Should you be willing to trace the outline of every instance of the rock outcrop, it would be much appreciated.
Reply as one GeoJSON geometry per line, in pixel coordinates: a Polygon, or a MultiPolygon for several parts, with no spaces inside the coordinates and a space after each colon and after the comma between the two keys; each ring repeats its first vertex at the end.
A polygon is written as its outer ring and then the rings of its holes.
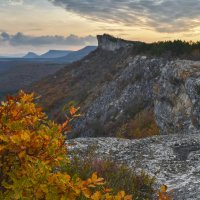
{"type": "Polygon", "coordinates": [[[131,168],[145,171],[156,178],[158,185],[165,184],[169,187],[169,190],[174,189],[174,200],[196,200],[200,199],[200,160],[200,134],[195,134],[193,135],[181,135],[159,136],[138,140],[131,140],[111,138],[81,138],[69,141],[70,146],[69,147],[70,151],[77,150],[83,154],[90,149],[95,149],[95,158],[108,158],[127,165],[131,168]]]}
{"type": "Polygon", "coordinates": [[[166,60],[162,59],[148,59],[144,56],[136,56],[127,60],[127,64],[116,74],[114,79],[102,85],[98,96],[95,100],[91,102],[90,106],[85,113],[84,117],[80,118],[78,125],[75,130],[81,134],[79,135],[83,137],[94,136],[98,136],[97,129],[101,129],[102,133],[101,134],[108,133],[105,135],[112,135],[111,132],[109,134],[110,125],[113,123],[118,124],[122,121],[128,118],[132,115],[133,116],[141,111],[146,108],[151,107],[153,108],[154,100],[154,96],[153,87],[157,82],[162,69],[166,64],[166,60]]]}
{"type": "Polygon", "coordinates": [[[160,134],[185,134],[200,133],[200,62],[181,60],[168,61],[160,58],[154,59],[149,59],[143,56],[137,56],[133,58],[129,58],[127,65],[115,77],[115,79],[103,85],[101,92],[97,98],[91,103],[85,115],[85,118],[81,119],[79,125],[81,136],[94,136],[96,130],[89,127],[85,124],[93,124],[97,120],[103,126],[112,122],[113,121],[117,124],[131,112],[136,114],[147,107],[154,107],[154,112],[157,123],[160,129],[160,134]]]}
{"type": "Polygon", "coordinates": [[[137,42],[129,41],[118,38],[116,38],[110,35],[106,34],[102,35],[98,35],[97,37],[98,43],[98,47],[104,50],[114,51],[123,47],[134,46],[132,45],[139,43],[137,42]]]}
{"type": "Polygon", "coordinates": [[[168,62],[161,72],[158,82],[154,86],[154,92],[155,96],[154,101],[155,114],[157,121],[157,123],[160,128],[162,134],[184,134],[199,133],[200,127],[200,62],[189,61],[183,60],[177,60],[175,61],[168,62]]]}

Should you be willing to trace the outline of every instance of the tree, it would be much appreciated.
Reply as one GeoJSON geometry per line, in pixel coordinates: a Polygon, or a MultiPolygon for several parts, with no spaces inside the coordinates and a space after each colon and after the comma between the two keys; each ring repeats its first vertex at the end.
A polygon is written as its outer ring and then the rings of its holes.
{"type": "Polygon", "coordinates": [[[60,170],[62,165],[70,165],[70,162],[67,153],[65,141],[63,133],[70,130],[69,123],[76,115],[77,110],[73,106],[70,111],[71,118],[68,118],[66,122],[61,125],[49,120],[39,107],[34,104],[34,94],[27,94],[22,91],[15,97],[9,96],[5,102],[1,102],[0,109],[0,199],[10,200],[15,199],[25,200],[30,199],[66,200],[81,199],[92,199],[96,200],[103,199],[114,199],[118,200],[125,199],[127,200],[133,198],[130,196],[126,196],[123,190],[116,195],[112,195],[108,189],[104,188],[104,179],[98,177],[96,173],[86,180],[82,180],[76,176],[72,176],[60,170]]]}

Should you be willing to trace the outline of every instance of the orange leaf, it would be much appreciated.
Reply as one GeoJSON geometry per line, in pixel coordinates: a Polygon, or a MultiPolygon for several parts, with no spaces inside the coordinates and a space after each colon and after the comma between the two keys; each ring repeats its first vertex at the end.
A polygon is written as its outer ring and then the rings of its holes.
{"type": "Polygon", "coordinates": [[[124,198],[124,200],[132,200],[133,199],[132,195],[126,195],[124,198]]]}
{"type": "Polygon", "coordinates": [[[166,193],[167,191],[167,186],[166,185],[162,185],[160,188],[161,192],[166,193]]]}
{"type": "Polygon", "coordinates": [[[70,111],[69,111],[72,116],[80,109],[80,107],[76,108],[73,106],[71,106],[70,109],[70,111]]]}

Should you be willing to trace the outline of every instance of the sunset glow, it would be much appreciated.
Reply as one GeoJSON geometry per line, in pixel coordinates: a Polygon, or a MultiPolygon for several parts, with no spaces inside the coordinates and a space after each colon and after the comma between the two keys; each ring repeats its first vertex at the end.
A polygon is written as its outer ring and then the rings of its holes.
{"type": "Polygon", "coordinates": [[[0,55],[15,54],[21,54],[32,50],[41,53],[49,49],[78,49],[87,45],[96,45],[96,35],[105,33],[131,40],[138,40],[147,42],[178,39],[195,41],[200,40],[199,36],[200,32],[200,1],[198,0],[138,0],[127,0],[123,1],[115,0],[96,0],[92,1],[86,0],[85,1],[79,0],[76,1],[70,0],[0,0],[0,55]],[[48,37],[52,39],[48,44],[48,37]]]}

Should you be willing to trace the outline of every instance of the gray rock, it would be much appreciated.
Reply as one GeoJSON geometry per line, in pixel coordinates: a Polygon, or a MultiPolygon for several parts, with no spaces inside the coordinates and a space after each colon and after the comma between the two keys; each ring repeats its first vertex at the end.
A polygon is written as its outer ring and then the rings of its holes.
{"type": "Polygon", "coordinates": [[[98,35],[97,37],[98,41],[98,47],[104,50],[113,51],[114,51],[123,47],[126,47],[135,45],[139,43],[140,43],[142,42],[137,42],[129,41],[118,38],[116,38],[110,35],[106,34],[102,35],[98,35]]]}
{"type": "Polygon", "coordinates": [[[160,136],[138,140],[132,140],[112,138],[80,138],[68,141],[70,152],[76,149],[78,149],[84,153],[91,147],[95,146],[96,148],[95,153],[97,157],[105,158],[106,157],[111,158],[119,162],[127,165],[131,168],[136,168],[138,171],[143,170],[151,175],[156,177],[157,183],[158,185],[165,184],[169,187],[169,190],[174,189],[174,199],[179,200],[196,200],[200,199],[200,134],[184,135],[180,135],[160,136]]]}
{"type": "Polygon", "coordinates": [[[99,125],[99,129],[104,129],[101,127],[105,127],[106,123],[112,122],[114,120],[116,124],[121,121],[121,118],[126,117],[129,112],[136,113],[142,109],[148,106],[153,104],[153,87],[157,80],[162,68],[166,62],[162,59],[147,59],[143,57],[137,56],[137,57],[130,59],[125,68],[116,75],[115,79],[107,83],[102,86],[100,95],[91,103],[88,109],[85,114],[85,117],[80,120],[77,124],[76,131],[79,130],[81,134],[80,136],[91,136],[98,135],[94,127],[93,129],[92,125],[96,120],[99,125]]]}
{"type": "MultiPolygon", "coordinates": [[[[99,135],[94,128],[90,125],[95,123],[99,125],[99,129],[104,129],[108,123],[113,123],[118,124],[122,119],[127,117],[128,113],[131,112],[136,114],[147,107],[152,107],[154,110],[156,120],[161,134],[184,134],[199,133],[200,127],[200,62],[181,60],[168,61],[161,58],[155,59],[151,59],[144,56],[135,56],[137,57],[127,59],[127,63],[125,67],[119,71],[115,77],[110,81],[105,83],[101,88],[99,96],[91,102],[90,107],[86,110],[84,118],[80,120],[77,124],[76,130],[80,130],[81,136],[90,136],[99,135]]],[[[108,132],[105,128],[105,132],[108,133],[108,132]]]]}
{"type": "Polygon", "coordinates": [[[157,123],[161,131],[161,134],[176,134],[174,133],[185,134],[195,133],[199,132],[199,128],[200,122],[199,120],[200,116],[200,100],[199,102],[200,96],[200,62],[189,61],[183,60],[178,60],[167,63],[165,67],[163,68],[157,84],[155,85],[156,89],[154,92],[154,99],[155,114],[157,121],[157,123]]]}

